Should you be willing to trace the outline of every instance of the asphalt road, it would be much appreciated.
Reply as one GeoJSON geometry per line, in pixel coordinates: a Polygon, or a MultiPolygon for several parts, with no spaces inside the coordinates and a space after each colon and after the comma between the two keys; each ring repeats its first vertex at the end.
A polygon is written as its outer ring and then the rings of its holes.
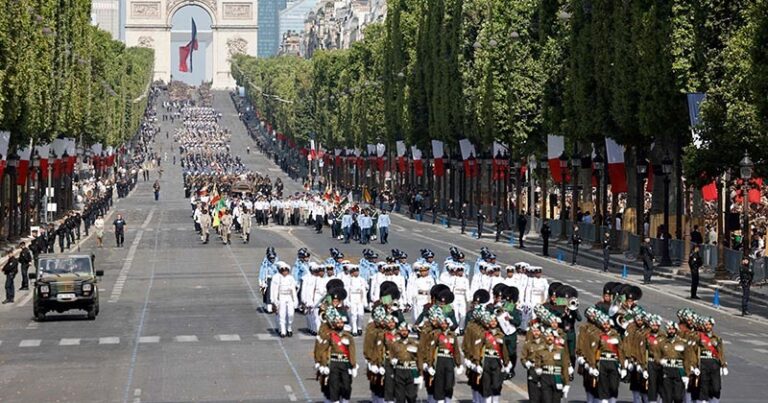
{"type": "MultiPolygon", "coordinates": [[[[254,227],[251,243],[246,246],[235,239],[230,247],[214,241],[202,246],[192,227],[190,205],[183,197],[180,166],[165,162],[160,202],[152,200],[151,182],[142,182],[129,197],[118,202],[115,209],[124,215],[128,224],[125,247],[116,249],[110,233],[106,234],[106,248],[97,249],[92,238],[82,242],[81,251],[95,251],[97,266],[106,273],[99,287],[101,294],[101,315],[93,322],[78,314],[52,315],[43,323],[33,322],[28,294],[18,294],[16,304],[0,307],[0,402],[128,402],[323,401],[312,368],[312,338],[300,331],[291,339],[279,339],[275,332],[275,317],[261,312],[257,270],[267,246],[274,246],[280,258],[292,265],[298,247],[308,247],[316,260],[326,259],[329,247],[339,247],[350,258],[360,257],[363,245],[344,245],[331,238],[328,228],[319,236],[308,227],[254,227]]],[[[734,315],[733,309],[712,309],[707,302],[695,303],[685,299],[679,283],[661,281],[645,290],[641,305],[670,319],[678,308],[688,306],[717,320],[716,331],[724,337],[731,375],[724,379],[723,402],[761,402],[763,375],[768,368],[768,322],[759,315],[747,319],[734,315]]],[[[545,276],[574,285],[579,290],[583,307],[597,299],[604,282],[618,279],[616,274],[603,274],[587,268],[560,264],[488,239],[477,240],[451,229],[394,216],[389,245],[367,244],[384,256],[394,248],[404,249],[415,260],[420,248],[433,248],[441,262],[452,244],[460,247],[474,261],[481,246],[489,246],[499,257],[500,262],[508,264],[524,260],[544,267],[545,276]]],[[[288,179],[275,166],[254,151],[245,156],[245,146],[251,144],[226,93],[217,93],[214,105],[224,113],[224,125],[234,131],[232,151],[241,155],[254,170],[283,178],[288,193],[301,189],[299,184],[288,179]]],[[[526,401],[525,379],[520,375],[506,384],[502,398],[506,401],[526,401]]],[[[354,401],[365,401],[369,395],[363,375],[354,380],[354,401]]],[[[155,148],[176,152],[170,140],[166,140],[163,132],[171,130],[170,122],[164,122],[155,148]]],[[[470,400],[470,391],[463,378],[456,389],[458,399],[470,400]]],[[[577,378],[569,401],[583,401],[584,395],[577,378]]],[[[621,386],[621,401],[632,401],[627,385],[621,386]]],[[[305,319],[297,314],[294,325],[297,330],[305,327],[305,319]]]]}

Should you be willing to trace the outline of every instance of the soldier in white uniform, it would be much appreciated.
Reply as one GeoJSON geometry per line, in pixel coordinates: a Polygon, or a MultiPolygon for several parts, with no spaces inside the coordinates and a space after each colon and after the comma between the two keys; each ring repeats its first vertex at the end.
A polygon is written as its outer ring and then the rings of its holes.
{"type": "Polygon", "coordinates": [[[434,280],[430,275],[430,266],[418,262],[413,265],[416,275],[409,280],[406,295],[406,304],[412,306],[414,321],[416,321],[422,312],[424,305],[430,302],[430,291],[435,284],[434,280]]]}
{"type": "Polygon", "coordinates": [[[422,249],[420,258],[416,260],[416,263],[420,263],[425,265],[429,267],[430,271],[430,275],[436,282],[438,277],[440,269],[438,265],[435,261],[435,256],[434,252],[429,249],[422,249]]]}
{"type": "Polygon", "coordinates": [[[371,304],[372,304],[378,301],[380,297],[380,285],[386,280],[386,276],[384,272],[384,268],[386,267],[386,262],[376,262],[377,272],[371,277],[370,284],[370,300],[371,304]]]}
{"type": "Polygon", "coordinates": [[[452,271],[453,275],[448,280],[445,284],[449,287],[454,296],[453,306],[458,324],[458,329],[459,335],[463,335],[465,320],[467,312],[467,303],[471,301],[470,284],[464,272],[464,265],[454,265],[452,271]]]}
{"type": "Polygon", "coordinates": [[[276,263],[278,269],[279,275],[273,277],[271,287],[271,301],[277,305],[277,310],[279,321],[280,337],[283,338],[287,336],[292,337],[293,333],[292,328],[294,311],[298,303],[295,280],[290,272],[290,266],[286,263],[281,261],[276,263]]]}
{"type": "Polygon", "coordinates": [[[352,334],[358,336],[362,335],[362,325],[364,317],[364,311],[367,301],[368,284],[360,275],[360,266],[349,263],[345,265],[345,271],[349,271],[349,275],[346,279],[344,287],[348,292],[348,296],[347,303],[349,307],[349,312],[352,334]]]}
{"type": "Polygon", "coordinates": [[[312,278],[306,278],[303,280],[302,293],[302,300],[306,307],[307,312],[308,326],[311,334],[316,335],[320,324],[319,311],[319,305],[325,293],[326,289],[327,280],[324,276],[324,267],[318,265],[313,262],[310,265],[310,274],[312,278]]]}
{"type": "Polygon", "coordinates": [[[448,260],[450,261],[446,261],[443,269],[439,276],[437,283],[444,284],[448,284],[452,278],[454,274],[455,269],[460,266],[453,261],[448,260]]]}
{"type": "Polygon", "coordinates": [[[479,290],[484,289],[490,293],[491,287],[491,278],[489,270],[493,271],[492,270],[492,266],[486,262],[482,262],[479,268],[480,272],[479,275],[474,276],[471,283],[471,293],[473,294],[479,290]]]}

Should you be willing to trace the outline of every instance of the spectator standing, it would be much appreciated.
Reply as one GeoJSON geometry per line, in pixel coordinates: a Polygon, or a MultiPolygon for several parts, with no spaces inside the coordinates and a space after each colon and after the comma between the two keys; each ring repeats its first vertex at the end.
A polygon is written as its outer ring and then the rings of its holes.
{"type": "Polygon", "coordinates": [[[579,225],[574,224],[573,228],[573,232],[571,236],[571,241],[573,249],[572,258],[572,264],[570,265],[575,265],[577,261],[579,246],[582,242],[582,238],[579,232],[579,225]]]}
{"type": "Polygon", "coordinates": [[[644,277],[643,284],[650,284],[652,275],[653,267],[653,262],[655,258],[653,254],[652,249],[650,245],[650,238],[646,237],[643,244],[641,246],[639,251],[639,255],[643,262],[644,270],[644,277]]]}
{"type": "Polygon", "coordinates": [[[103,248],[104,224],[105,225],[103,216],[99,215],[97,219],[94,222],[95,233],[97,238],[97,243],[100,248],[103,248]]]}
{"type": "Polygon", "coordinates": [[[694,225],[693,230],[692,230],[690,235],[691,241],[694,245],[701,245],[703,242],[703,237],[699,229],[699,225],[694,225]]]}
{"type": "Polygon", "coordinates": [[[113,222],[115,232],[116,242],[117,247],[122,247],[124,243],[124,234],[126,225],[126,221],[123,218],[121,214],[118,214],[116,219],[113,222]]]}
{"type": "Polygon", "coordinates": [[[5,251],[5,256],[7,260],[2,270],[6,276],[5,287],[6,295],[6,299],[1,303],[5,304],[14,302],[15,295],[15,291],[14,280],[18,272],[18,262],[16,258],[13,254],[13,250],[14,249],[10,248],[5,251]]]}
{"type": "Polygon", "coordinates": [[[21,268],[22,282],[20,290],[28,290],[29,281],[28,276],[28,270],[33,259],[32,254],[30,250],[27,246],[25,242],[21,242],[18,246],[22,249],[19,254],[18,261],[21,268]]]}
{"type": "Polygon", "coordinates": [[[689,259],[688,262],[691,274],[691,299],[700,299],[697,295],[697,291],[699,283],[699,271],[703,264],[702,258],[700,254],[700,245],[695,243],[694,244],[692,250],[689,255],[689,259]]]}

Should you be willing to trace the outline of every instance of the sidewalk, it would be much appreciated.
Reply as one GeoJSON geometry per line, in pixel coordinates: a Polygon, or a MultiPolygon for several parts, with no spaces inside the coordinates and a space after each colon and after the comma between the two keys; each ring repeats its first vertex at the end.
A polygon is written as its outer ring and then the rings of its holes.
{"type": "MultiPolygon", "coordinates": [[[[714,270],[710,269],[701,269],[699,291],[706,289],[724,295],[741,298],[741,289],[737,282],[732,280],[716,280],[714,270]]],[[[643,274],[643,266],[641,261],[629,257],[623,252],[611,253],[610,260],[611,272],[622,274],[626,266],[626,274],[643,274]]],[[[686,263],[680,266],[660,267],[655,265],[653,273],[654,277],[659,277],[671,280],[681,286],[690,287],[690,274],[686,263]]],[[[603,252],[601,248],[594,249],[590,244],[582,244],[577,261],[578,265],[599,271],[603,270],[603,252]]],[[[572,248],[568,240],[562,241],[556,238],[550,238],[549,245],[549,258],[564,263],[570,263],[572,256],[572,248]]],[[[753,285],[750,291],[750,304],[758,304],[762,306],[768,306],[768,288],[760,285],[753,285]]],[[[543,257],[542,241],[538,234],[534,237],[524,236],[525,251],[543,257]]],[[[518,249],[519,242],[516,231],[507,230],[502,232],[499,244],[518,249]]],[[[485,223],[484,228],[483,238],[494,239],[496,230],[495,223],[485,223]]],[[[477,231],[476,220],[467,220],[465,232],[470,235],[476,237],[477,231]]],[[[439,225],[447,229],[444,216],[438,215],[434,225],[439,225]]],[[[433,218],[430,212],[423,213],[422,222],[431,223],[433,218]]],[[[460,222],[455,219],[450,219],[451,229],[460,230],[460,222]]],[[[409,217],[409,211],[401,208],[400,216],[409,217]]]]}

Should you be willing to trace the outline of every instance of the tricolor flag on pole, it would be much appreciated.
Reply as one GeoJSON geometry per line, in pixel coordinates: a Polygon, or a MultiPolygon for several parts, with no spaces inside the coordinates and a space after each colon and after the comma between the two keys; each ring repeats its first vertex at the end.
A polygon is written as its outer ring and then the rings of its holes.
{"type": "Polygon", "coordinates": [[[443,162],[444,154],[444,142],[437,140],[432,140],[431,143],[434,162],[434,173],[435,177],[440,177],[444,176],[444,160],[443,162]]]}
{"type": "Polygon", "coordinates": [[[476,152],[475,147],[467,138],[459,140],[460,149],[464,163],[465,175],[468,178],[479,175],[479,170],[477,165],[476,156],[476,152]]]}
{"type": "Polygon", "coordinates": [[[401,174],[406,172],[406,159],[405,161],[406,147],[405,142],[399,139],[396,143],[397,156],[398,166],[398,170],[401,174]]]}
{"type": "Polygon", "coordinates": [[[316,144],[314,139],[310,139],[310,151],[308,155],[308,160],[311,161],[317,159],[317,153],[316,144]]]}
{"type": "Polygon", "coordinates": [[[26,182],[28,175],[29,170],[30,158],[32,153],[32,149],[31,145],[29,145],[18,151],[19,159],[19,163],[17,169],[17,185],[24,186],[26,182]]]}
{"type": "Polygon", "coordinates": [[[548,135],[548,153],[547,151],[550,171],[554,182],[559,184],[563,180],[564,172],[561,171],[559,158],[564,153],[564,137],[562,136],[548,135]]]}
{"type": "Polygon", "coordinates": [[[611,185],[611,193],[615,195],[621,193],[627,192],[628,191],[624,156],[625,148],[617,143],[613,139],[607,138],[605,139],[607,159],[606,157],[608,174],[611,185]]]}
{"type": "Polygon", "coordinates": [[[48,168],[50,152],[50,144],[43,144],[35,147],[35,149],[39,158],[41,175],[43,179],[48,179],[48,168]]]}
{"type": "Polygon", "coordinates": [[[417,177],[422,177],[424,173],[424,170],[422,158],[422,152],[415,146],[411,146],[411,150],[412,156],[414,163],[414,170],[417,177]]]}
{"type": "Polygon", "coordinates": [[[7,158],[7,153],[10,141],[10,132],[0,132],[0,180],[3,176],[7,158]]]}
{"type": "Polygon", "coordinates": [[[492,152],[492,180],[499,181],[506,180],[509,172],[509,153],[508,148],[505,144],[495,141],[494,140],[492,152]]]}
{"type": "Polygon", "coordinates": [[[198,49],[197,32],[196,25],[193,17],[191,22],[192,28],[192,32],[191,39],[188,44],[179,48],[179,72],[192,72],[193,62],[193,52],[198,49]],[[187,59],[189,59],[189,64],[187,64],[187,59]]]}

